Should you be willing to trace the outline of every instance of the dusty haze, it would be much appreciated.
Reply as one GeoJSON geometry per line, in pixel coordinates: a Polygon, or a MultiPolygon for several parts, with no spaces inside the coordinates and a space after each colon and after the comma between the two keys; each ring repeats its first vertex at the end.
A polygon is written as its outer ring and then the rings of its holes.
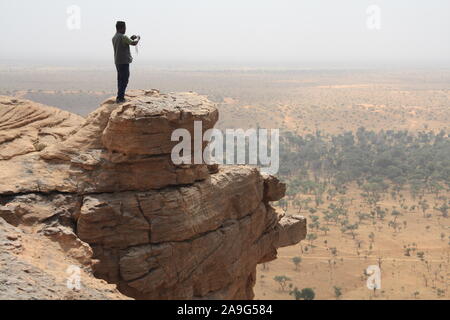
{"type": "Polygon", "coordinates": [[[216,63],[225,62],[235,65],[259,64],[286,67],[297,65],[303,67],[367,67],[391,65],[449,67],[450,63],[450,21],[448,17],[450,3],[444,0],[420,1],[347,0],[344,5],[340,2],[328,0],[310,1],[279,0],[217,1],[198,0],[186,1],[137,1],[129,2],[104,0],[96,1],[43,1],[5,0],[0,2],[0,25],[6,36],[0,52],[0,64],[5,65],[14,65],[34,62],[76,64],[87,62],[94,63],[110,63],[112,59],[110,39],[114,33],[114,22],[119,19],[128,21],[128,34],[139,33],[143,39],[137,60],[142,63],[147,62],[188,62],[216,63]],[[371,4],[380,8],[380,29],[368,29],[367,20],[371,14],[366,12],[371,4]],[[80,9],[80,29],[70,30],[66,24],[71,15],[66,11],[73,4],[80,9]]]}

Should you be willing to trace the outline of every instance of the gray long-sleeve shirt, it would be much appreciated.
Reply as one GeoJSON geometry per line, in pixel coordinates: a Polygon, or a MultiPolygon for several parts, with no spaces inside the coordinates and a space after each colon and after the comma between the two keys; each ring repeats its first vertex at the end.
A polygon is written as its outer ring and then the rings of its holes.
{"type": "Polygon", "coordinates": [[[116,33],[112,39],[112,40],[114,51],[115,64],[128,64],[132,63],[133,59],[131,55],[130,48],[130,43],[131,45],[132,41],[130,38],[125,35],[120,33],[116,33]]]}

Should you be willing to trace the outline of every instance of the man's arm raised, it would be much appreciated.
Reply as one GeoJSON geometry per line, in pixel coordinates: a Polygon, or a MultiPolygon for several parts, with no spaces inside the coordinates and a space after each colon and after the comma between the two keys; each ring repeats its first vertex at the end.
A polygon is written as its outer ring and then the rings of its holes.
{"type": "Polygon", "coordinates": [[[130,38],[126,36],[123,37],[123,39],[124,43],[132,46],[136,46],[139,42],[140,38],[134,35],[130,38]]]}

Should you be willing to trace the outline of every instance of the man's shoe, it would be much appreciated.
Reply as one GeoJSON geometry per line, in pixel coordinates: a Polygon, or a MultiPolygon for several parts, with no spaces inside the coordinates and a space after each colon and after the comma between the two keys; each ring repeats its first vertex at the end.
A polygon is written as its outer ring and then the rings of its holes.
{"type": "Polygon", "coordinates": [[[116,101],[117,104],[123,103],[127,101],[123,98],[117,98],[116,101]]]}

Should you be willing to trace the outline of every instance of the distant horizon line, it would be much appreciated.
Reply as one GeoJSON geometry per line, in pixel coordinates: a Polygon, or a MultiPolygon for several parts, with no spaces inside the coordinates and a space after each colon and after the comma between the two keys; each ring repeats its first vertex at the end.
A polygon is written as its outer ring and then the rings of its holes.
{"type": "MultiPolygon", "coordinates": [[[[248,61],[244,60],[240,61],[236,61],[231,59],[227,60],[197,59],[199,60],[189,59],[184,60],[178,59],[142,59],[136,58],[133,64],[137,67],[144,68],[152,68],[160,70],[168,70],[173,71],[177,69],[181,71],[206,71],[210,70],[219,71],[241,71],[245,70],[254,71],[261,70],[288,71],[345,70],[384,70],[389,69],[400,70],[404,69],[413,70],[421,70],[450,69],[450,62],[424,61],[409,62],[387,61],[320,61],[287,61],[258,60],[248,61]]],[[[75,68],[108,68],[115,63],[111,60],[107,61],[104,59],[70,59],[66,58],[56,59],[51,58],[45,59],[30,59],[0,58],[0,68],[43,68],[47,67],[52,68],[64,68],[68,69],[75,68]]]]}

